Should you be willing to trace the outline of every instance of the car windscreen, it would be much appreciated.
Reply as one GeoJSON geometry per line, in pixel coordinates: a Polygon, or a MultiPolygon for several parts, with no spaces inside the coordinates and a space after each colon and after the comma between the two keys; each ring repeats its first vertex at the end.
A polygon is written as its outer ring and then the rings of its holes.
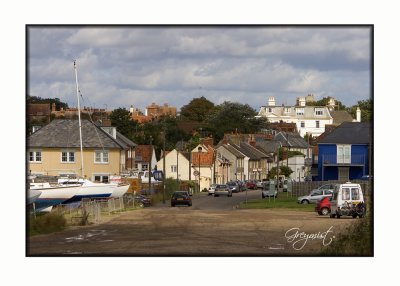
{"type": "Polygon", "coordinates": [[[175,193],[174,192],[173,197],[178,198],[186,197],[189,195],[187,193],[183,192],[181,192],[177,193],[179,192],[175,193]]]}

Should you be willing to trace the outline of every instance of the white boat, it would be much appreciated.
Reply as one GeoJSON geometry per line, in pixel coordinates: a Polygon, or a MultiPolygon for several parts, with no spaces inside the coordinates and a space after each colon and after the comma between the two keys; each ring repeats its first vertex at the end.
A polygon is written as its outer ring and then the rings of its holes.
{"type": "Polygon", "coordinates": [[[36,211],[42,211],[47,208],[56,205],[61,204],[65,201],[71,198],[77,194],[81,187],[81,185],[79,184],[61,185],[57,184],[53,185],[47,182],[43,183],[30,183],[30,187],[28,191],[28,195],[31,192],[40,192],[40,195],[36,198],[34,202],[36,211]]]}
{"type": "Polygon", "coordinates": [[[35,202],[37,198],[41,195],[42,192],[40,190],[32,189],[28,189],[27,200],[27,205],[29,205],[35,202]]]}

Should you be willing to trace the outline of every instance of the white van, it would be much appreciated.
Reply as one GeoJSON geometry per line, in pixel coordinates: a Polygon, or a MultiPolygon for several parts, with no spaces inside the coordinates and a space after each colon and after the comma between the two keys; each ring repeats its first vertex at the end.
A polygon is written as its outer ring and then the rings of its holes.
{"type": "Polygon", "coordinates": [[[336,217],[339,218],[342,216],[351,216],[355,219],[358,215],[360,218],[364,216],[366,211],[363,194],[360,184],[356,184],[348,182],[344,184],[337,184],[334,189],[332,198],[330,202],[331,204],[331,212],[330,217],[332,218],[336,217]]]}

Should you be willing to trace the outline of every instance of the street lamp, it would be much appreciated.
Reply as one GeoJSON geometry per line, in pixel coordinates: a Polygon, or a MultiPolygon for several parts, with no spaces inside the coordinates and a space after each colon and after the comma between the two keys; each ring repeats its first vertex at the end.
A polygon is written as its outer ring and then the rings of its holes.
{"type": "Polygon", "coordinates": [[[199,163],[198,161],[199,165],[198,163],[199,167],[199,193],[201,190],[201,184],[200,186],[201,182],[201,178],[200,165],[200,160],[201,156],[202,148],[201,146],[198,147],[199,159],[199,163]]]}

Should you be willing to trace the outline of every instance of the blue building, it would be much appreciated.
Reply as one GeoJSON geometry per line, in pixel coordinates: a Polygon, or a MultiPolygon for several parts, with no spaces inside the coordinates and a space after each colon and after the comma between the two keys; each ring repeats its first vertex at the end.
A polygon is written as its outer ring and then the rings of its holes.
{"type": "Polygon", "coordinates": [[[315,179],[319,181],[334,180],[345,181],[359,179],[364,175],[369,175],[369,169],[370,159],[369,152],[369,148],[372,148],[372,133],[371,124],[368,122],[344,122],[320,141],[318,145],[318,175],[315,179]]]}

